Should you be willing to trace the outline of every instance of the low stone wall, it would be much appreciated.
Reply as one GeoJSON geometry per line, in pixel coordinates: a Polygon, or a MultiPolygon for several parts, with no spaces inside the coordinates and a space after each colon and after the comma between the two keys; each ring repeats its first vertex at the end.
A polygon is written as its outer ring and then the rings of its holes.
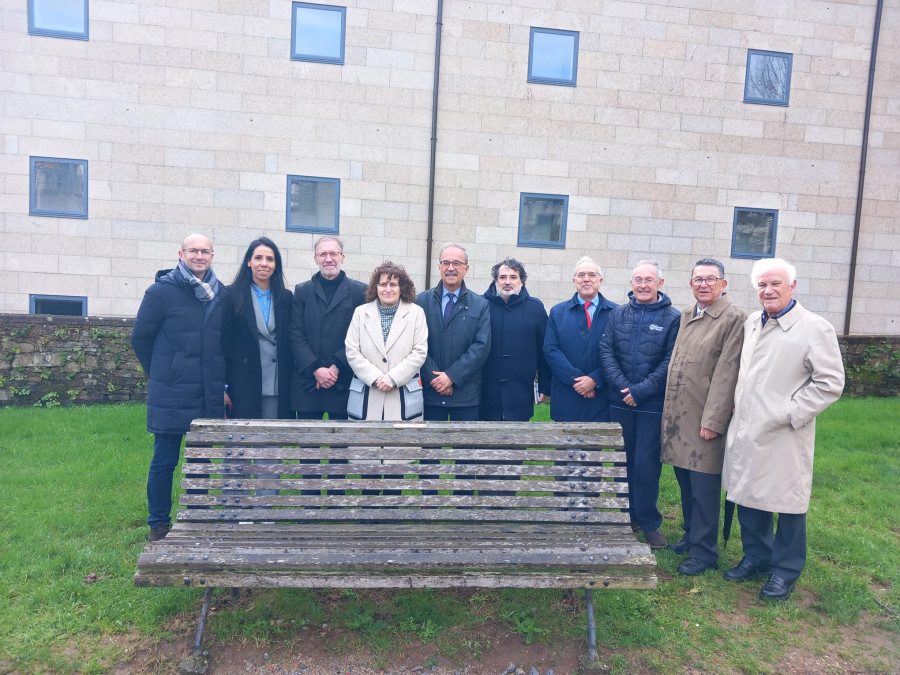
{"type": "Polygon", "coordinates": [[[861,396],[895,397],[900,391],[900,336],[877,336],[854,335],[839,338],[846,374],[845,394],[861,396]]]}
{"type": "Polygon", "coordinates": [[[146,401],[147,380],[129,344],[134,319],[38,315],[0,314],[0,406],[36,406],[53,407],[61,405],[146,401]]]}
{"type": "MultiPolygon", "coordinates": [[[[134,319],[8,314],[0,315],[0,406],[47,406],[135,401],[146,401],[146,377],[129,344],[134,319]]],[[[900,391],[900,336],[850,336],[839,338],[847,375],[845,395],[896,397],[900,391]]]]}

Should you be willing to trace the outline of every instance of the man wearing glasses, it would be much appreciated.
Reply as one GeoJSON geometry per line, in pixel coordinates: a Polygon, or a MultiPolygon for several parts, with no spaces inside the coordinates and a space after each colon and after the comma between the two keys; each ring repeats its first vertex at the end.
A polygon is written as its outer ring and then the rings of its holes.
{"type": "Polygon", "coordinates": [[[210,239],[202,234],[191,234],[182,242],[177,268],[158,272],[155,283],[147,289],[135,319],[131,342],[139,362],[149,378],[147,405],[147,430],[154,434],[154,452],[149,468],[147,484],[149,539],[156,542],[169,533],[173,474],[179,459],[182,439],[194,418],[225,418],[225,359],[221,344],[222,324],[227,290],[211,269],[214,253],[210,239]]]}
{"type": "Polygon", "coordinates": [[[554,306],[550,311],[543,347],[545,358],[552,372],[550,405],[552,419],[556,421],[570,421],[609,422],[609,400],[600,366],[598,346],[605,329],[610,313],[617,305],[603,296],[599,290],[603,280],[602,270],[594,260],[586,256],[577,261],[573,274],[573,282],[576,290],[573,297],[554,306]]]}
{"type": "Polygon", "coordinates": [[[295,287],[289,334],[295,364],[291,390],[291,404],[300,419],[322,419],[324,413],[328,413],[329,419],[347,420],[348,387],[353,375],[345,356],[345,340],[355,307],[364,303],[366,285],[348,277],[341,268],[345,259],[342,243],[337,237],[326,235],[319,238],[314,244],[314,259],[320,270],[309,280],[295,287]]]}
{"type": "Polygon", "coordinates": [[[491,341],[491,326],[488,300],[478,294],[469,292],[463,280],[469,268],[466,250],[458,244],[448,243],[440,250],[439,259],[441,280],[435,288],[419,293],[417,303],[425,311],[428,329],[428,353],[421,372],[424,389],[424,420],[429,421],[478,421],[482,382],[482,369],[490,351],[491,341]]]}
{"type": "Polygon", "coordinates": [[[623,430],[627,468],[627,480],[631,499],[629,507],[632,529],[644,529],[647,543],[654,549],[664,548],[667,542],[660,530],[662,516],[657,507],[661,469],[660,450],[660,428],[668,365],[679,328],[680,313],[672,306],[670,298],[659,290],[664,283],[658,262],[645,260],[638,263],[633,272],[628,303],[612,310],[599,346],[600,360],[609,393],[611,421],[620,423],[623,430]]]}
{"type": "Polygon", "coordinates": [[[731,417],[740,362],[745,312],[733,304],[725,290],[727,286],[723,264],[716,259],[704,258],[695,263],[689,283],[696,302],[682,311],[679,331],[669,365],[662,420],[662,462],[672,465],[681,491],[684,534],[682,540],[668,547],[677,553],[688,553],[688,558],[677,567],[679,573],[693,576],[717,567],[718,555],[717,546],[725,436],[731,417]]]}

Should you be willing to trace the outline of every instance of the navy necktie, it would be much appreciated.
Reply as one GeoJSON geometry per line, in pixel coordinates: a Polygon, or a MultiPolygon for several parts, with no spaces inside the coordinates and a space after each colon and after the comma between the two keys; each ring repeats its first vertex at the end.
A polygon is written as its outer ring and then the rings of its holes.
{"type": "Polygon", "coordinates": [[[444,310],[443,317],[443,325],[446,327],[449,322],[451,316],[452,310],[455,304],[455,294],[451,292],[448,296],[448,300],[444,310]]]}

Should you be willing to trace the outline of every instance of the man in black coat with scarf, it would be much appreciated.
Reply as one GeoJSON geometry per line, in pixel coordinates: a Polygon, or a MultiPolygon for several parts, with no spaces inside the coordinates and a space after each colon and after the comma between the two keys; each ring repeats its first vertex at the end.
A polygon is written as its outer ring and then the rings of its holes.
{"type": "Polygon", "coordinates": [[[340,269],[345,259],[342,242],[336,236],[324,235],[317,240],[314,246],[314,258],[320,270],[310,280],[297,285],[294,294],[290,330],[290,340],[294,361],[290,403],[300,419],[321,419],[326,411],[331,419],[347,419],[348,388],[353,374],[347,362],[344,344],[355,307],[364,303],[366,285],[350,278],[340,269]]]}
{"type": "Polygon", "coordinates": [[[147,483],[150,542],[165,538],[170,526],[171,498],[174,470],[179,460],[182,440],[194,418],[224,418],[225,361],[221,343],[222,326],[227,290],[212,270],[213,251],[210,239],[201,233],[186,237],[178,253],[179,261],[175,269],[158,271],[155,283],[147,289],[135,319],[131,342],[139,362],[149,377],[147,405],[147,428],[154,436],[154,454],[150,464],[147,483]]]}

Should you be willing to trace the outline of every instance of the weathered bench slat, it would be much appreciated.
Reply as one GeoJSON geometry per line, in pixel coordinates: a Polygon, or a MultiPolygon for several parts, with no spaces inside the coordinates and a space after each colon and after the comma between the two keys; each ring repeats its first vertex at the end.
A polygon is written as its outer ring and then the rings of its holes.
{"type": "Polygon", "coordinates": [[[576,461],[586,466],[603,463],[626,462],[626,453],[602,449],[580,448],[571,450],[564,448],[513,448],[508,446],[485,449],[459,447],[447,448],[424,448],[418,445],[405,447],[364,445],[352,447],[302,447],[298,445],[283,448],[263,447],[248,447],[236,450],[226,447],[203,447],[196,444],[185,447],[185,458],[189,460],[198,458],[228,461],[256,459],[274,459],[297,460],[315,463],[324,458],[341,460],[350,459],[369,461],[374,459],[405,460],[476,460],[487,463],[512,462],[519,464],[526,462],[563,462],[576,461]]]}
{"type": "MultiPolygon", "coordinates": [[[[407,429],[399,436],[393,428],[371,428],[367,429],[348,427],[339,434],[311,429],[303,434],[302,445],[307,446],[326,446],[339,445],[362,446],[438,447],[444,446],[480,448],[498,448],[522,446],[577,449],[608,448],[621,449],[625,446],[621,437],[611,436],[580,435],[560,430],[542,429],[543,425],[535,425],[520,431],[518,435],[512,430],[499,432],[487,430],[478,430],[446,432],[436,436],[431,429],[407,429]]],[[[244,447],[265,446],[298,443],[296,431],[258,431],[249,429],[243,430],[221,431],[207,431],[201,436],[196,432],[187,432],[186,443],[193,447],[200,443],[217,445],[238,442],[244,447]]]]}
{"type": "MultiPolygon", "coordinates": [[[[416,589],[439,588],[544,588],[602,590],[647,590],[657,588],[657,578],[654,574],[637,575],[596,574],[588,572],[555,573],[544,575],[530,573],[496,574],[483,573],[450,575],[412,574],[386,575],[376,574],[350,575],[343,573],[330,574],[312,573],[308,574],[291,572],[282,574],[259,572],[244,574],[228,572],[212,572],[201,575],[192,574],[179,585],[195,587],[304,588],[397,588],[416,589]]],[[[143,587],[173,586],[171,576],[140,571],[135,577],[135,585],[143,587]]]]}
{"type": "MultiPolygon", "coordinates": [[[[394,520],[438,522],[455,521],[480,522],[508,522],[517,523],[526,522],[580,524],[624,523],[629,521],[628,513],[610,512],[570,511],[566,512],[510,509],[462,509],[458,508],[412,509],[273,509],[264,511],[243,509],[214,510],[208,509],[178,511],[178,519],[212,522],[271,521],[297,520],[339,522],[394,520]]],[[[443,497],[449,501],[455,498],[443,497]]]]}
{"type": "Polygon", "coordinates": [[[607,422],[544,422],[537,424],[530,423],[497,421],[487,422],[463,422],[449,421],[437,423],[419,422],[367,421],[363,425],[351,420],[245,420],[195,419],[191,425],[191,432],[240,432],[246,428],[255,431],[287,431],[304,435],[308,432],[343,434],[348,431],[359,432],[390,430],[434,430],[439,427],[441,434],[479,433],[489,429],[494,432],[511,431],[517,437],[523,430],[528,431],[535,427],[553,432],[579,433],[616,436],[621,435],[621,428],[617,423],[607,422]]]}

